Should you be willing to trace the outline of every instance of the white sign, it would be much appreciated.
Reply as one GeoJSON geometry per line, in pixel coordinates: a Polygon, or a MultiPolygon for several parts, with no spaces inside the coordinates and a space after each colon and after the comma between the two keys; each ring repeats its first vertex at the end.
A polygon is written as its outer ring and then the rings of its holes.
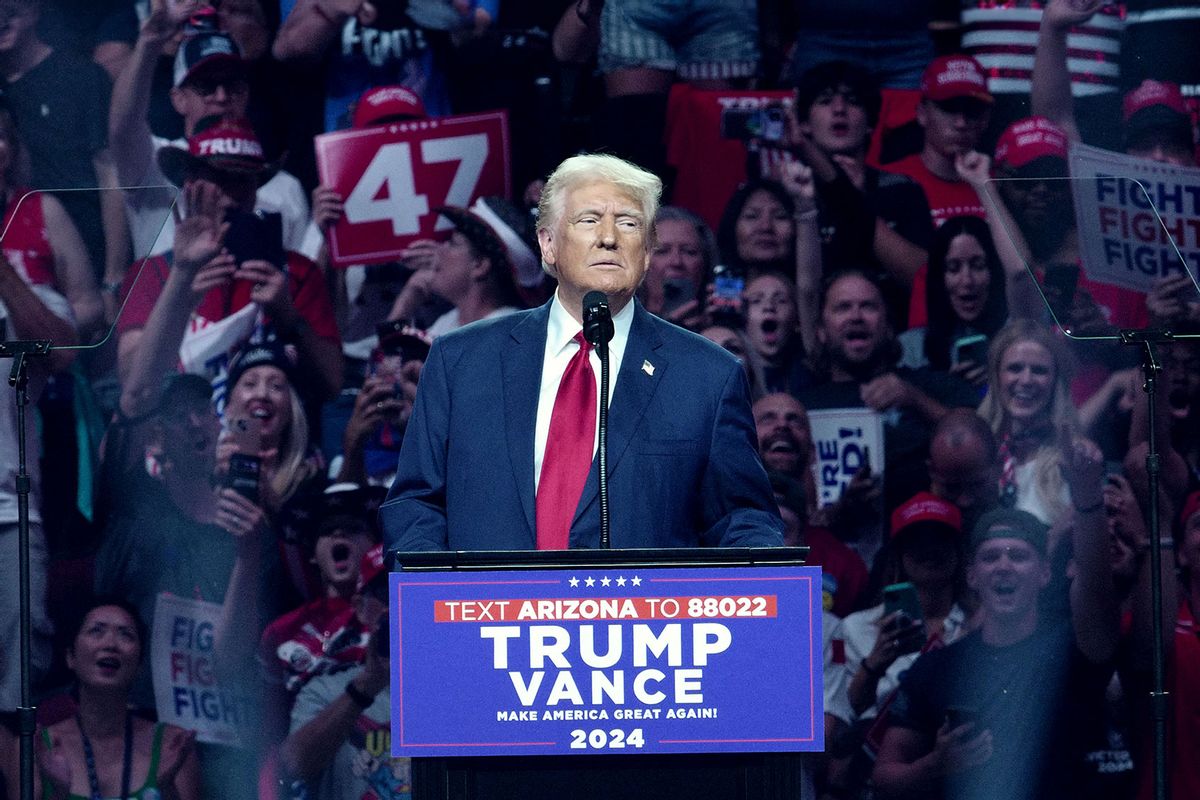
{"type": "Polygon", "coordinates": [[[845,408],[824,410],[809,410],[808,415],[816,454],[813,465],[819,507],[825,507],[836,501],[852,478],[865,464],[869,464],[873,475],[880,478],[883,474],[884,456],[883,421],[880,412],[864,408],[845,408]]]}
{"type": "Polygon", "coordinates": [[[244,695],[223,689],[218,683],[214,661],[213,645],[221,608],[219,604],[179,597],[163,593],[157,598],[150,652],[156,703],[159,721],[196,731],[199,742],[239,746],[243,740],[239,729],[255,722],[248,718],[251,706],[244,695]]]}
{"type": "Polygon", "coordinates": [[[1158,279],[1185,274],[1185,264],[1193,277],[1200,273],[1200,169],[1174,166],[1084,145],[1073,145],[1070,154],[1070,176],[1084,273],[1089,279],[1147,293],[1158,279]]]}

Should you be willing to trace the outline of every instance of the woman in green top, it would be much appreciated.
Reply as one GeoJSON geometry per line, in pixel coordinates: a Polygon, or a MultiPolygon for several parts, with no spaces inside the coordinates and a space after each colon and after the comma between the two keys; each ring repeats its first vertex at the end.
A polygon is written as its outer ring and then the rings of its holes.
{"type": "MultiPolygon", "coordinates": [[[[192,732],[170,725],[153,723],[132,713],[128,704],[129,692],[143,654],[145,628],[132,606],[124,601],[107,599],[94,602],[86,612],[66,652],[67,665],[76,675],[78,707],[76,715],[42,729],[38,738],[38,779],[41,789],[34,792],[46,800],[105,800],[113,798],[144,800],[197,800],[199,796],[199,773],[192,732]]],[[[10,785],[10,797],[16,797],[16,785],[10,785]]]]}

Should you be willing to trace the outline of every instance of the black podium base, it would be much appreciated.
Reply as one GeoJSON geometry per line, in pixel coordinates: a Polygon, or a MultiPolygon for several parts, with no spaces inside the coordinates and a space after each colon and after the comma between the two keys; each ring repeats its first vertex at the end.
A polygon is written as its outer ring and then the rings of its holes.
{"type": "Polygon", "coordinates": [[[425,758],[413,760],[413,800],[585,800],[775,800],[796,800],[801,797],[802,755],[790,753],[763,754],[718,754],[631,756],[425,758]]]}

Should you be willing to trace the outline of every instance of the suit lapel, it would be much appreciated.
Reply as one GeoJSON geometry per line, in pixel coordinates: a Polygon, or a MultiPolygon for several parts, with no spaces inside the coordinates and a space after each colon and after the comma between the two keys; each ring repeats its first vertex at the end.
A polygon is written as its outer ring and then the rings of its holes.
{"type": "Polygon", "coordinates": [[[512,346],[504,350],[501,357],[503,380],[504,418],[509,456],[513,469],[532,545],[536,542],[535,524],[534,473],[533,465],[535,428],[550,305],[548,303],[530,313],[509,333],[514,341],[512,346]]]}
{"type": "MultiPolygon", "coordinates": [[[[608,473],[611,478],[627,449],[669,364],[668,360],[660,350],[663,343],[651,315],[637,303],[623,358],[620,372],[609,408],[608,449],[608,473]],[[646,364],[651,365],[648,373],[646,364]]],[[[599,484],[597,455],[582,493],[573,523],[577,523],[580,518],[598,498],[599,484]]]]}

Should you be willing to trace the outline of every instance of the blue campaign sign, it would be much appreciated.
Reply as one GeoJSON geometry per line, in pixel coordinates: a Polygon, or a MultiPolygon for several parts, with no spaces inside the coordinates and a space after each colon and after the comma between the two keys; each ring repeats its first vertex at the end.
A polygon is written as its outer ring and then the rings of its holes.
{"type": "Polygon", "coordinates": [[[818,567],[696,568],[637,568],[609,565],[594,568],[532,571],[397,573],[390,576],[392,755],[416,757],[463,755],[818,751],[823,749],[821,575],[818,567]]]}

